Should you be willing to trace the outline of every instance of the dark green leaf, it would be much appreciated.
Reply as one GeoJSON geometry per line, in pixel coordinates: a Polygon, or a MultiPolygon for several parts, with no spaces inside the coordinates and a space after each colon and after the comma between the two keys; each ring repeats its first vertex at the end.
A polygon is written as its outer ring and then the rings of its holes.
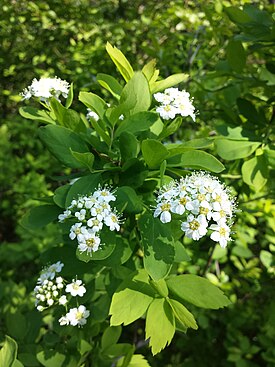
{"type": "Polygon", "coordinates": [[[126,213],[140,213],[143,209],[143,205],[142,201],[138,195],[136,194],[135,190],[128,186],[121,186],[123,187],[118,187],[116,191],[116,195],[117,199],[115,203],[116,207],[119,211],[123,211],[122,210],[126,213]]]}
{"type": "Polygon", "coordinates": [[[141,147],[143,157],[146,163],[149,167],[150,168],[158,168],[161,163],[168,157],[169,153],[165,146],[160,142],[156,140],[152,139],[147,139],[142,142],[141,147]]]}
{"type": "Polygon", "coordinates": [[[25,214],[20,223],[23,227],[27,229],[34,230],[45,226],[51,222],[57,220],[58,216],[62,211],[58,206],[52,205],[43,205],[32,208],[29,212],[25,214]]]}
{"type": "Polygon", "coordinates": [[[243,47],[241,42],[240,41],[230,40],[227,47],[227,59],[230,66],[233,70],[239,73],[241,73],[246,63],[246,55],[243,47]]]}
{"type": "Polygon", "coordinates": [[[135,135],[139,135],[142,131],[148,131],[153,124],[158,120],[158,114],[157,114],[153,112],[148,112],[142,111],[128,117],[123,120],[118,127],[115,133],[115,137],[117,137],[124,131],[130,132],[131,133],[135,135]]]}
{"type": "Polygon", "coordinates": [[[91,172],[93,171],[92,167],[93,167],[94,160],[94,156],[93,154],[89,152],[83,153],[74,152],[72,149],[71,152],[73,156],[77,161],[81,163],[84,168],[86,168],[91,172]]]}
{"type": "Polygon", "coordinates": [[[131,133],[125,131],[124,130],[119,137],[119,144],[121,155],[122,161],[124,162],[132,158],[136,158],[139,152],[139,143],[135,136],[131,133]]]}

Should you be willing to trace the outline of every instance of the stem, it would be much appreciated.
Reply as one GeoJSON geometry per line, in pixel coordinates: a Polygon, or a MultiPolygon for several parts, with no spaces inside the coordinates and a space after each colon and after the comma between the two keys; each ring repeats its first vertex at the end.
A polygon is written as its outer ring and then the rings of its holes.
{"type": "Polygon", "coordinates": [[[202,272],[201,276],[205,276],[206,273],[212,261],[212,258],[215,247],[213,246],[211,249],[207,263],[205,267],[202,272]]]}

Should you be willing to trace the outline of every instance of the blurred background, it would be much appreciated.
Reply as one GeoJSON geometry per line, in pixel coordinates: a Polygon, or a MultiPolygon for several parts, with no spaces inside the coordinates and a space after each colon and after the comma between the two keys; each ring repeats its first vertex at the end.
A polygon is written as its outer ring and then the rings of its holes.
{"type": "MultiPolygon", "coordinates": [[[[185,123],[175,136],[175,140],[181,140],[219,135],[238,141],[261,142],[261,147],[238,155],[238,150],[225,156],[217,146],[211,150],[227,167],[220,178],[231,186],[238,197],[240,211],[236,219],[234,240],[227,249],[215,248],[213,253],[206,240],[193,244],[185,242],[193,261],[180,264],[179,271],[205,276],[224,291],[234,303],[223,311],[192,310],[198,320],[199,331],[176,335],[171,345],[153,359],[146,346],[141,349],[151,366],[176,367],[250,367],[275,365],[275,272],[274,263],[275,239],[274,168],[275,164],[274,135],[274,96],[275,73],[274,52],[274,5],[272,1],[235,1],[211,0],[207,1],[123,0],[59,0],[33,1],[1,0],[0,11],[0,221],[0,342],[7,333],[18,342],[18,358],[24,366],[49,366],[36,359],[39,349],[57,347],[62,341],[62,337],[49,328],[35,308],[31,294],[41,267],[41,254],[61,241],[60,235],[54,224],[33,233],[20,225],[20,220],[27,209],[38,204],[37,198],[51,195],[56,184],[53,178],[60,173],[60,166],[43,147],[37,136],[38,122],[23,119],[17,111],[23,105],[19,94],[34,79],[42,76],[57,77],[74,83],[75,97],[73,108],[86,114],[85,110],[77,101],[78,90],[92,91],[107,99],[111,97],[104,93],[95,80],[98,72],[119,76],[105,50],[106,41],[121,49],[136,70],[152,59],[156,59],[162,77],[181,72],[189,74],[188,82],[180,87],[189,91],[199,112],[196,123],[185,123]]],[[[138,324],[124,330],[123,339],[131,344],[141,332],[138,324]]]]}

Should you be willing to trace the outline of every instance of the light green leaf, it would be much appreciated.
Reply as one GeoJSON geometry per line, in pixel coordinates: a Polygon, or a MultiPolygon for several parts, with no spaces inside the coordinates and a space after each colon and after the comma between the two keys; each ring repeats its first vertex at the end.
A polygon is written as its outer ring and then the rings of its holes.
{"type": "Polygon", "coordinates": [[[141,148],[143,157],[146,163],[149,167],[150,168],[158,168],[161,163],[168,157],[169,153],[165,146],[160,142],[156,140],[152,139],[147,139],[142,141],[141,148]]]}
{"type": "Polygon", "coordinates": [[[241,171],[242,171],[242,176],[245,183],[250,186],[254,187],[256,191],[258,191],[266,184],[268,176],[268,168],[266,159],[264,155],[260,155],[254,157],[243,163],[241,171]]]}
{"type": "Polygon", "coordinates": [[[90,92],[80,92],[79,95],[79,100],[85,105],[92,110],[97,113],[101,120],[105,119],[104,118],[105,111],[107,110],[108,106],[106,102],[101,98],[95,94],[90,92]]]}
{"type": "Polygon", "coordinates": [[[168,345],[169,345],[174,335],[175,331],[175,321],[173,313],[170,306],[164,298],[156,298],[150,305],[147,312],[146,319],[146,339],[150,338],[149,344],[152,349],[152,354],[154,355],[158,353],[168,345]]]}
{"type": "Polygon", "coordinates": [[[115,78],[107,74],[100,73],[98,74],[97,75],[97,80],[99,84],[110,92],[115,98],[119,99],[120,97],[121,91],[122,93],[123,88],[115,78]]]}
{"type": "Polygon", "coordinates": [[[193,139],[189,141],[184,142],[180,144],[167,144],[166,146],[169,151],[170,156],[182,153],[189,149],[199,149],[211,147],[214,144],[213,139],[209,138],[201,138],[197,139],[193,139]]]}
{"type": "Polygon", "coordinates": [[[17,343],[10,337],[6,335],[5,338],[4,344],[0,351],[0,366],[7,367],[12,367],[12,366],[16,359],[17,353],[17,343]]]}
{"type": "Polygon", "coordinates": [[[110,322],[111,326],[114,326],[122,324],[127,325],[131,323],[144,315],[148,307],[153,300],[154,294],[148,282],[149,281],[148,276],[145,271],[142,271],[137,274],[133,275],[132,278],[125,280],[114,294],[112,300],[110,310],[111,319],[110,322]]]}
{"type": "MultiPolygon", "coordinates": [[[[40,363],[45,367],[58,367],[62,366],[66,359],[66,355],[64,354],[62,354],[53,350],[49,350],[47,351],[41,351],[37,353],[37,358],[40,363]]],[[[70,365],[69,364],[66,360],[66,367],[70,365]]]]}
{"type": "Polygon", "coordinates": [[[156,81],[151,79],[154,77],[156,70],[156,59],[153,59],[145,65],[142,69],[143,74],[144,74],[149,82],[152,80],[152,82],[156,81]]]}
{"type": "Polygon", "coordinates": [[[180,127],[182,123],[182,119],[181,117],[177,117],[177,118],[171,121],[168,125],[164,126],[161,132],[158,137],[159,139],[163,139],[171,135],[177,131],[180,127]]]}
{"type": "Polygon", "coordinates": [[[87,129],[86,128],[80,117],[79,113],[71,109],[68,109],[64,107],[61,103],[54,98],[50,100],[50,104],[55,114],[56,118],[58,124],[67,128],[74,131],[84,131],[87,129]]]}
{"type": "Polygon", "coordinates": [[[22,117],[40,122],[51,124],[56,124],[55,120],[51,118],[49,113],[43,110],[40,110],[36,108],[27,106],[23,106],[25,107],[20,107],[19,112],[22,117]]]}
{"type": "Polygon", "coordinates": [[[23,227],[30,230],[34,230],[45,226],[51,222],[55,221],[58,217],[58,215],[62,213],[62,209],[59,207],[55,205],[43,205],[32,208],[28,211],[23,217],[20,223],[23,227]]]}
{"type": "Polygon", "coordinates": [[[224,165],[216,158],[212,155],[203,151],[195,150],[191,150],[167,159],[167,167],[186,167],[192,168],[203,169],[217,173],[221,172],[225,169],[224,165]]]}
{"type": "Polygon", "coordinates": [[[187,310],[187,308],[177,301],[172,299],[169,299],[168,301],[173,311],[174,315],[178,320],[178,321],[186,327],[189,328],[189,327],[193,329],[197,330],[198,328],[196,321],[192,313],[187,310]]]}
{"type": "Polygon", "coordinates": [[[106,48],[106,49],[113,62],[114,62],[118,69],[121,74],[126,81],[127,82],[131,79],[134,73],[132,67],[129,62],[121,51],[115,47],[114,47],[108,42],[107,41],[106,48]]]}
{"type": "Polygon", "coordinates": [[[271,264],[275,262],[274,261],[273,256],[271,252],[265,250],[261,250],[260,253],[260,259],[264,266],[268,269],[273,265],[271,264]]]}
{"type": "Polygon", "coordinates": [[[150,214],[145,214],[139,219],[138,224],[139,229],[141,234],[142,244],[144,248],[144,266],[147,271],[153,279],[153,280],[157,281],[160,279],[165,277],[169,272],[174,260],[175,254],[174,243],[172,235],[170,230],[170,226],[166,224],[161,223],[158,218],[153,218],[150,214]]]}
{"type": "Polygon", "coordinates": [[[231,303],[227,297],[223,293],[219,288],[210,283],[207,279],[194,275],[188,274],[170,277],[167,281],[167,285],[172,294],[176,295],[182,299],[187,301],[199,307],[205,308],[216,309],[221,308],[227,306],[231,303]]]}
{"type": "Polygon", "coordinates": [[[94,159],[94,155],[90,152],[82,153],[74,152],[72,149],[71,152],[73,156],[76,160],[82,164],[82,166],[86,168],[91,172],[93,171],[92,166],[93,168],[94,159]]]}
{"type": "MultiPolygon", "coordinates": [[[[127,367],[150,367],[149,363],[147,361],[144,357],[143,355],[138,354],[134,354],[131,359],[129,364],[127,364],[127,367]]],[[[125,359],[123,356],[117,363],[117,367],[122,367],[125,360],[125,359]]]]}
{"type": "Polygon", "coordinates": [[[88,147],[86,143],[79,135],[72,131],[62,126],[51,125],[39,128],[39,136],[42,141],[49,151],[63,164],[72,168],[81,168],[82,166],[77,159],[74,158],[70,150],[76,151],[74,152],[84,153],[89,151],[88,147]]]}
{"type": "Polygon", "coordinates": [[[164,298],[168,297],[168,289],[166,283],[164,279],[160,279],[157,281],[151,280],[149,281],[150,285],[154,288],[159,295],[164,298]]]}
{"type": "Polygon", "coordinates": [[[180,73],[178,74],[174,74],[163,80],[154,82],[151,86],[151,92],[154,93],[162,91],[166,89],[174,86],[182,82],[186,82],[187,81],[189,76],[188,74],[180,73]]]}
{"type": "Polygon", "coordinates": [[[73,91],[73,83],[71,83],[67,99],[66,100],[65,107],[68,108],[70,107],[73,101],[74,94],[73,91]]]}
{"type": "Polygon", "coordinates": [[[115,133],[115,138],[119,136],[122,132],[126,131],[131,133],[135,135],[139,135],[140,133],[144,131],[148,131],[153,124],[157,121],[159,117],[156,113],[152,112],[148,112],[142,111],[128,117],[123,120],[118,127],[115,133]]]}
{"type": "Polygon", "coordinates": [[[146,78],[142,72],[135,72],[133,76],[125,86],[121,94],[120,103],[114,113],[118,118],[120,114],[124,114],[126,118],[130,115],[133,115],[139,112],[143,111],[143,112],[148,110],[151,104],[151,95],[148,82],[146,78]]]}
{"type": "Polygon", "coordinates": [[[218,154],[221,158],[222,158],[226,160],[234,160],[244,158],[249,156],[262,144],[259,142],[255,142],[239,140],[234,140],[221,138],[217,138],[214,143],[218,154]]]}

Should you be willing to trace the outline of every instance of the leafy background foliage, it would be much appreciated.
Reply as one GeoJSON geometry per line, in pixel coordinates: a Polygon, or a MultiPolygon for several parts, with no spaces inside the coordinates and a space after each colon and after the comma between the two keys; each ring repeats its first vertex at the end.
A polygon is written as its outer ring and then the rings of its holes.
{"type": "MultiPolygon", "coordinates": [[[[274,160],[275,155],[273,146],[274,104],[274,21],[272,17],[272,5],[267,1],[254,2],[240,1],[183,2],[127,1],[52,1],[40,2],[3,0],[0,18],[2,47],[0,51],[1,88],[0,193],[1,197],[0,240],[1,282],[0,286],[1,312],[1,341],[6,339],[0,358],[6,353],[11,353],[10,360],[19,359],[13,366],[77,366],[79,355],[83,358],[83,366],[112,365],[113,357],[128,348],[131,355],[131,343],[136,343],[137,352],[144,355],[151,366],[234,366],[238,367],[271,366],[275,363],[274,344],[275,335],[274,322],[275,305],[274,300],[274,160]],[[56,249],[56,260],[60,254],[58,247],[62,240],[60,233],[51,225],[38,231],[22,227],[18,222],[28,208],[38,204],[37,198],[51,195],[61,182],[51,180],[56,176],[73,174],[75,165],[61,171],[57,162],[43,147],[37,135],[38,122],[27,120],[19,116],[17,110],[22,106],[18,94],[33,78],[43,75],[55,75],[74,83],[76,90],[92,91],[110,99],[96,81],[97,73],[113,74],[113,64],[106,56],[105,45],[107,41],[121,49],[128,57],[135,70],[154,57],[163,77],[176,73],[188,73],[190,78],[181,86],[189,90],[200,113],[195,124],[188,122],[173,135],[173,142],[184,141],[195,138],[210,139],[207,151],[219,157],[226,168],[220,176],[237,192],[240,212],[236,221],[234,242],[225,251],[216,246],[213,252],[207,239],[194,244],[185,239],[185,246],[193,261],[182,261],[176,270],[180,273],[203,275],[225,292],[233,303],[228,308],[218,312],[188,307],[197,319],[199,331],[189,330],[186,335],[176,333],[171,345],[153,358],[144,342],[144,320],[138,320],[121,331],[120,326],[98,329],[98,323],[91,328],[94,337],[104,331],[99,357],[88,357],[93,347],[84,339],[82,330],[76,330],[68,342],[64,333],[54,322],[50,312],[42,317],[33,307],[32,291],[41,265],[53,260],[52,248],[56,249]]],[[[108,291],[104,299],[94,299],[95,314],[99,322],[107,317],[110,300],[108,291]]],[[[85,114],[85,109],[74,100],[73,107],[85,114]]],[[[136,356],[138,366],[146,366],[145,360],[136,356]]],[[[121,144],[129,138],[121,133],[121,144]]],[[[122,273],[116,279],[124,279],[127,275],[122,273]]],[[[82,263],[75,266],[85,272],[82,263]]],[[[125,150],[125,158],[133,153],[125,150]]]]}

